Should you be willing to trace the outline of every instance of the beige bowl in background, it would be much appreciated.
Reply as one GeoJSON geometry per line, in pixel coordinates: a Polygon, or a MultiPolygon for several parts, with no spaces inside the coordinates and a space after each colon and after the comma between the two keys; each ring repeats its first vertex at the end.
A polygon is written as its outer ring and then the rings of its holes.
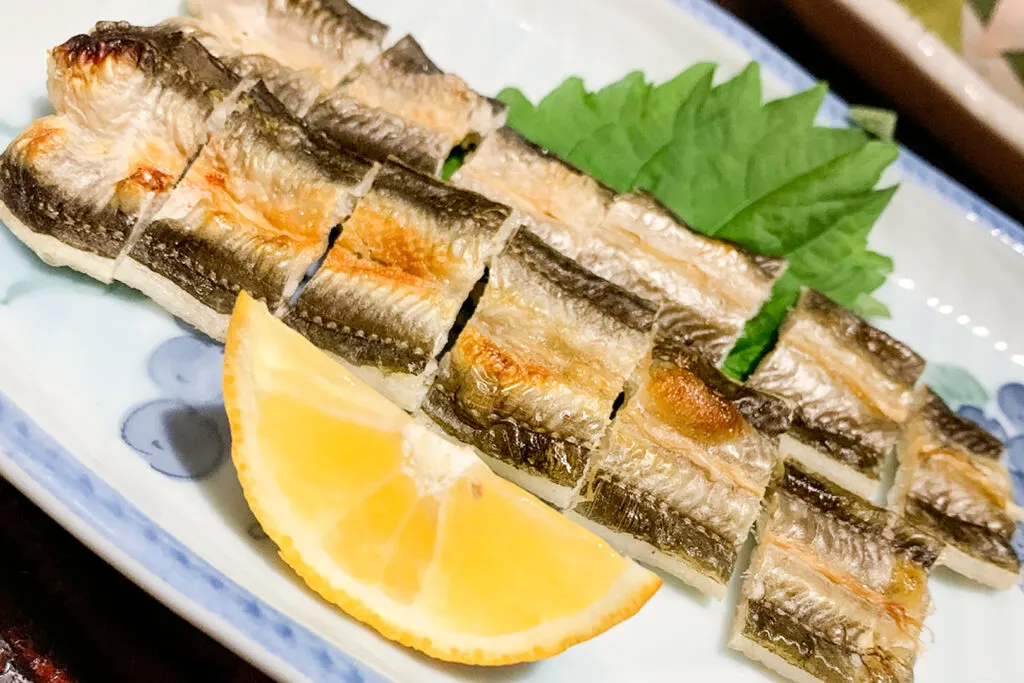
{"type": "MultiPolygon", "coordinates": [[[[982,175],[1006,198],[1024,211],[1024,108],[1013,100],[1024,103],[1024,91],[1015,91],[1012,83],[1007,84],[996,60],[974,60],[973,65],[928,31],[895,0],[785,0],[797,16],[837,54],[892,100],[903,113],[918,120],[948,147],[982,175]],[[992,78],[1005,89],[1005,95],[987,79],[992,78]]],[[[980,28],[972,15],[965,18],[964,40],[969,49],[980,28]]]]}

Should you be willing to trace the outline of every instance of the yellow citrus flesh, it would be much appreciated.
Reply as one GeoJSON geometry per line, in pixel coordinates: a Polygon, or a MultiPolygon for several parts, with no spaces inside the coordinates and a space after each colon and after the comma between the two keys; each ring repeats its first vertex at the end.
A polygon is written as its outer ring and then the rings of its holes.
{"type": "Polygon", "coordinates": [[[269,313],[266,308],[243,293],[236,306],[229,329],[225,358],[224,391],[233,437],[233,456],[248,503],[286,561],[317,593],[390,638],[441,659],[472,664],[495,665],[541,659],[598,634],[635,613],[661,585],[657,576],[615,553],[604,542],[513,485],[497,477],[466,447],[450,442],[382,397],[269,313]]]}

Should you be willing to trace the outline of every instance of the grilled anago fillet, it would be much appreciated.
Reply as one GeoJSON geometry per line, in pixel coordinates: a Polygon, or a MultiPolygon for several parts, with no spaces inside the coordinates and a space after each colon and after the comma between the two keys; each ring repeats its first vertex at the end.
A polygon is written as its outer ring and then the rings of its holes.
{"type": "Polygon", "coordinates": [[[240,54],[235,47],[223,41],[216,35],[208,31],[200,20],[192,17],[174,17],[164,23],[177,28],[203,45],[211,54],[215,55],[240,79],[255,81],[261,79],[267,88],[292,113],[300,117],[304,116],[317,98],[326,92],[320,80],[322,74],[312,69],[293,69],[263,54],[240,54]]]}
{"type": "Polygon", "coordinates": [[[188,0],[189,10],[199,21],[199,26],[208,35],[201,40],[219,57],[238,65],[246,62],[246,56],[252,55],[267,58],[247,61],[248,73],[264,78],[274,95],[282,94],[274,85],[286,80],[286,70],[302,74],[299,78],[309,79],[321,93],[330,92],[359,65],[370,61],[378,55],[388,26],[367,17],[343,0],[188,0]]]}
{"type": "Polygon", "coordinates": [[[333,355],[347,361],[361,378],[404,408],[411,411],[421,403],[444,345],[461,307],[482,276],[487,261],[500,250],[514,226],[510,209],[476,194],[447,185],[389,162],[381,168],[370,191],[361,199],[323,263],[286,317],[286,322],[333,355]]]}
{"type": "Polygon", "coordinates": [[[291,297],[308,268],[324,254],[332,228],[341,222],[370,181],[371,163],[321,145],[260,85],[241,98],[220,132],[213,135],[163,208],[142,231],[114,275],[117,279],[143,292],[167,310],[217,340],[224,339],[228,318],[239,291],[243,289],[275,310],[291,297]]]}
{"type": "Polygon", "coordinates": [[[139,137],[152,137],[159,132],[178,143],[193,143],[188,151],[194,151],[195,141],[203,141],[208,116],[239,84],[239,79],[200,44],[172,25],[141,27],[124,22],[99,22],[89,34],[78,35],[49,52],[47,92],[56,112],[91,130],[119,136],[138,131],[140,126],[154,126],[140,131],[139,137]]]}
{"type": "Polygon", "coordinates": [[[321,99],[307,114],[309,126],[368,158],[384,161],[391,155],[420,172],[437,176],[450,152],[459,145],[474,144],[502,125],[505,119],[505,106],[500,102],[476,93],[458,76],[444,72],[429,59],[413,37],[405,36],[336,91],[321,99]]]}
{"type": "Polygon", "coordinates": [[[610,544],[631,557],[660,568],[714,597],[722,597],[737,563],[737,554],[754,524],[777,457],[778,435],[788,429],[790,412],[785,402],[731,382],[697,351],[685,345],[660,340],[635,376],[636,391],[617,413],[600,449],[591,459],[586,480],[574,500],[569,516],[606,538],[610,544]]]}
{"type": "Polygon", "coordinates": [[[443,361],[422,409],[451,435],[474,446],[496,471],[547,501],[565,508],[609,422],[613,404],[647,350],[655,309],[647,302],[594,275],[552,249],[523,227],[492,262],[488,285],[472,317],[443,361]]]}
{"type": "Polygon", "coordinates": [[[745,322],[756,314],[771,292],[773,284],[785,270],[785,259],[756,255],[735,244],[702,235],[692,230],[650,194],[640,190],[616,196],[604,220],[585,238],[562,251],[587,268],[630,291],[660,304],[659,326],[669,336],[684,340],[695,346],[716,363],[721,362],[743,330],[745,322]]]}
{"type": "Polygon", "coordinates": [[[932,607],[926,578],[942,545],[915,526],[814,475],[791,460],[779,466],[769,488],[763,516],[758,523],[758,542],[743,587],[729,645],[794,681],[822,681],[826,683],[881,681],[899,683],[913,680],[913,666],[919,650],[922,623],[932,607]]]}
{"type": "Polygon", "coordinates": [[[164,193],[174,179],[156,169],[150,171],[149,160],[117,139],[97,135],[61,116],[48,116],[35,121],[10,144],[0,162],[0,220],[24,243],[49,265],[68,266],[103,282],[111,281],[116,258],[154,196],[164,193]]]}
{"type": "Polygon", "coordinates": [[[912,350],[815,291],[805,291],[785,322],[777,346],[760,364],[748,381],[751,387],[789,399],[795,404],[793,425],[780,444],[782,455],[788,455],[857,494],[869,499],[875,496],[882,467],[896,447],[900,432],[899,424],[907,417],[914,385],[923,370],[925,361],[912,350]]]}
{"type": "Polygon", "coordinates": [[[663,308],[658,325],[677,338],[686,339],[716,363],[722,360],[741,332],[746,321],[757,313],[786,267],[784,259],[754,255],[734,244],[700,235],[689,228],[647,192],[638,191],[616,196],[609,188],[505,127],[490,135],[455,174],[452,182],[513,206],[531,221],[531,229],[557,250],[601,276],[663,308]]]}
{"type": "Polygon", "coordinates": [[[1003,448],[1001,443],[979,426],[953,413],[940,398],[926,387],[918,391],[900,446],[900,464],[890,497],[892,508],[946,543],[938,562],[976,581],[1000,588],[1010,587],[1020,579],[1020,562],[1011,544],[1017,521],[1021,521],[1021,510],[1013,503],[1010,476],[1001,459],[1003,448]]]}
{"type": "Polygon", "coordinates": [[[106,22],[98,24],[91,34],[76,36],[50,52],[48,90],[57,115],[38,119],[11,143],[0,159],[0,217],[16,236],[51,265],[69,266],[104,282],[111,281],[115,260],[128,242],[136,225],[160,205],[204,139],[212,113],[238,84],[236,78],[196,42],[173,30],[106,22]]]}
{"type": "Polygon", "coordinates": [[[516,208],[531,221],[531,230],[555,249],[572,258],[605,218],[614,197],[613,191],[579,170],[527,140],[510,128],[504,127],[489,135],[451,179],[454,183],[516,208]]]}

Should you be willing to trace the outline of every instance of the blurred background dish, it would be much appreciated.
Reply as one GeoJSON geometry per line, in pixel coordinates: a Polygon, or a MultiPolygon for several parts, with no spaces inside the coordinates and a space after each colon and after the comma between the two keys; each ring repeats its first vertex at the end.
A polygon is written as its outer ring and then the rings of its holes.
{"type": "Polygon", "coordinates": [[[980,174],[1017,210],[1024,207],[1024,0],[785,0],[792,10],[825,45],[887,95],[904,116],[919,120],[947,147],[980,174]]]}

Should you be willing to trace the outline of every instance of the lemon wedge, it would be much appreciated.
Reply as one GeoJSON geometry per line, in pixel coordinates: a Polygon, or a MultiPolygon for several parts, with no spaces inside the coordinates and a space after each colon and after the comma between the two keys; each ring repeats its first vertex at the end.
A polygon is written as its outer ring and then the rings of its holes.
{"type": "Polygon", "coordinates": [[[249,505],[285,561],[314,591],[389,638],[443,660],[480,665],[505,664],[546,658],[604,631],[634,614],[661,585],[660,578],[610,549],[603,541],[490,471],[469,448],[450,441],[396,407],[268,312],[265,306],[242,293],[230,321],[225,354],[224,392],[233,440],[233,458],[249,505]]]}

